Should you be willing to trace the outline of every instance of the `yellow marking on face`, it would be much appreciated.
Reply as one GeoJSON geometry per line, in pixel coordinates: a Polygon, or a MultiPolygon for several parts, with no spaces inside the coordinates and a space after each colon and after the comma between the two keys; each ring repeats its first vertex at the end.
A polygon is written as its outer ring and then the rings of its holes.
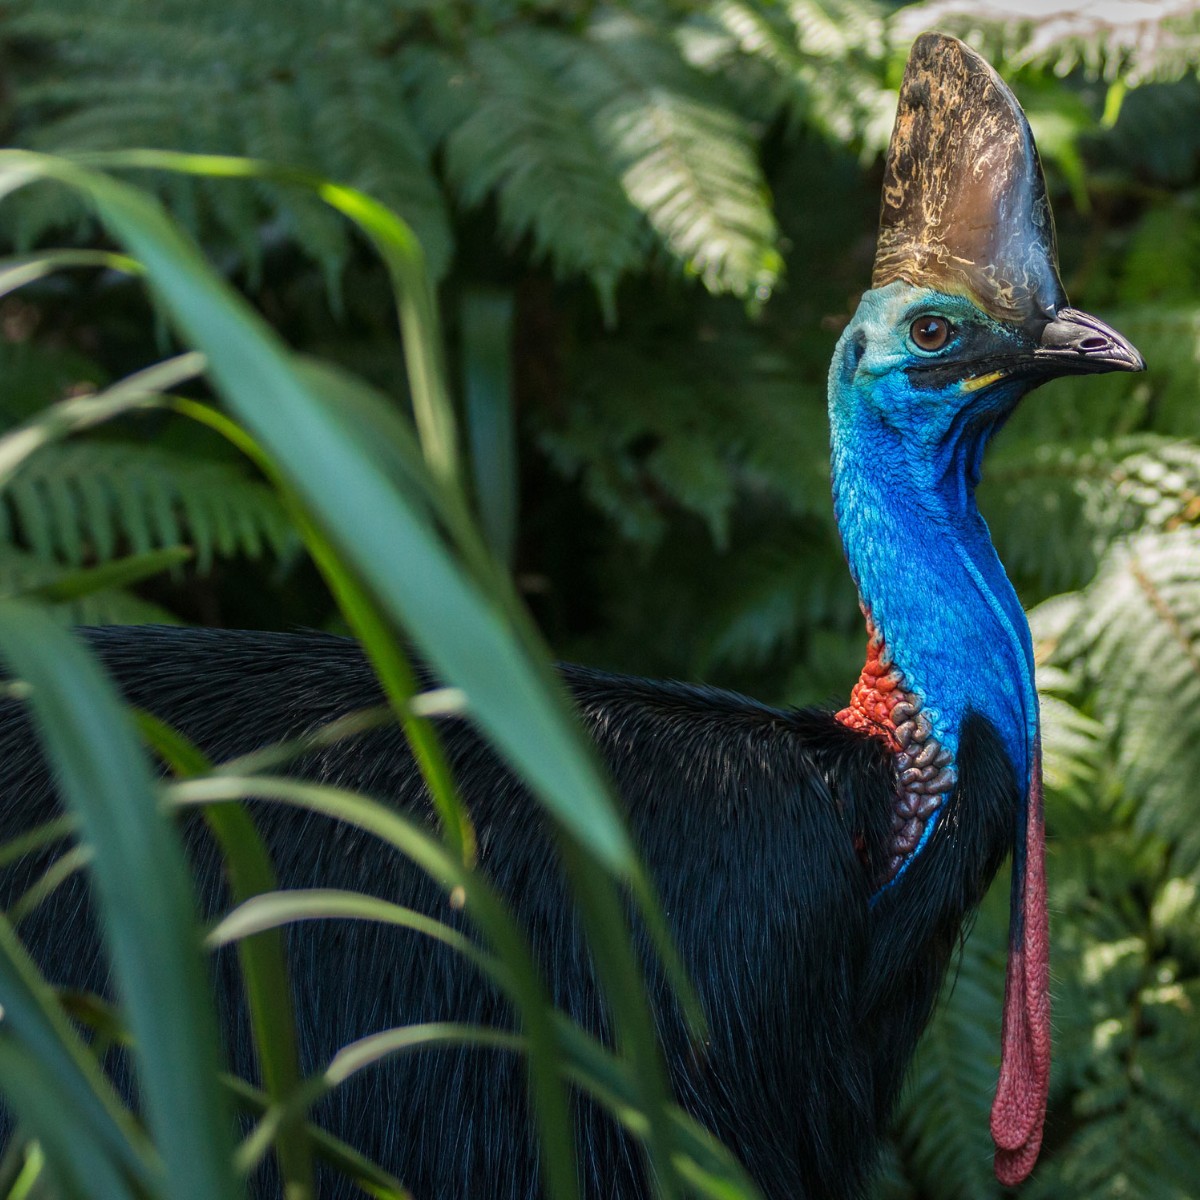
{"type": "Polygon", "coordinates": [[[964,380],[960,386],[963,392],[973,392],[1000,380],[1006,375],[1004,371],[994,371],[989,373],[964,380]]]}

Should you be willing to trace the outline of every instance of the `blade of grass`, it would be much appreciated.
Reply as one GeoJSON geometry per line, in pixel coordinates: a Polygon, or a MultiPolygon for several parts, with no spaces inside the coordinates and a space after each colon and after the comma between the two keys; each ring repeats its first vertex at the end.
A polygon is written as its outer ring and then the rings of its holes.
{"type": "Polygon", "coordinates": [[[7,866],[28,854],[52,843],[72,837],[77,823],[72,815],[67,814],[44,823],[0,845],[0,868],[7,866]]]}
{"type": "Polygon", "coordinates": [[[71,398],[55,404],[0,439],[0,488],[7,484],[21,464],[38,449],[64,437],[138,408],[150,407],[160,403],[162,393],[200,375],[204,371],[205,360],[202,354],[188,352],[135,373],[94,395],[71,398]]]}
{"type": "MultiPolygon", "coordinates": [[[[547,680],[503,632],[503,617],[462,578],[376,472],[363,471],[334,415],[305,386],[301,374],[269,328],[205,263],[152,199],[128,186],[63,160],[16,150],[0,153],[0,194],[41,174],[85,192],[109,227],[142,261],[151,285],[188,339],[214,354],[209,370],[215,384],[259,444],[269,453],[335,545],[428,654],[472,698],[474,714],[548,804],[611,869],[623,874],[632,869],[633,853],[588,748],[574,725],[546,694],[547,680]]],[[[413,315],[405,329],[407,349],[425,354],[423,390],[444,394],[433,310],[419,246],[400,218],[362,194],[248,160],[140,152],[90,161],[304,182],[357,222],[398,275],[398,287],[413,315]]],[[[450,412],[449,400],[429,401],[440,412],[450,412]]]]}
{"type": "Polygon", "coordinates": [[[272,461],[247,434],[215,410],[195,402],[178,401],[175,409],[219,432],[249,456],[278,489],[311,554],[353,632],[362,643],[383,688],[390,707],[400,723],[441,820],[444,834],[457,855],[468,866],[474,859],[477,844],[469,816],[459,799],[453,778],[430,722],[413,709],[412,704],[420,689],[409,660],[397,642],[388,620],[352,571],[346,569],[325,536],[317,528],[272,461]]]}
{"type": "Polygon", "coordinates": [[[475,494],[480,522],[495,559],[512,568],[517,527],[517,457],[515,420],[511,384],[511,344],[513,333],[513,301],[510,293],[477,288],[468,290],[461,305],[462,371],[466,421],[475,494]]]}
{"type": "MultiPolygon", "coordinates": [[[[638,1106],[637,1087],[626,1064],[562,1014],[556,1014],[556,1029],[567,1056],[572,1080],[606,1107],[632,1132],[643,1135],[645,1119],[638,1106]]],[[[675,1164],[700,1195],[722,1200],[762,1200],[761,1194],[745,1170],[725,1147],[697,1122],[673,1105],[667,1112],[675,1148],[675,1164]]]]}
{"type": "Polygon", "coordinates": [[[162,1162],[125,1111],[85,1045],[60,1008],[52,988],[43,979],[6,918],[0,917],[0,1002],[3,1006],[3,1019],[0,1023],[0,1077],[5,1097],[31,1135],[40,1140],[52,1153],[60,1182],[67,1186],[74,1180],[89,1181],[106,1189],[102,1194],[133,1199],[145,1191],[157,1194],[162,1178],[162,1162]]]}
{"type": "Polygon", "coordinates": [[[484,1027],[444,1023],[428,1023],[388,1029],[357,1040],[338,1051],[323,1072],[312,1078],[282,1107],[269,1109],[257,1128],[245,1139],[239,1152],[239,1162],[243,1169],[250,1169],[259,1161],[278,1124],[296,1121],[324,1096],[338,1087],[354,1075],[393,1056],[447,1046],[477,1047],[518,1051],[524,1048],[524,1039],[511,1033],[484,1027]]]}
{"type": "Polygon", "coordinates": [[[510,994],[527,1040],[531,1088],[542,1141],[546,1186],[550,1195],[567,1199],[578,1195],[567,1095],[559,1075],[549,999],[523,934],[496,894],[477,873],[469,870],[441,844],[395,811],[363,796],[340,789],[288,779],[262,776],[216,776],[173,784],[167,791],[167,801],[176,804],[212,804],[247,798],[263,799],[321,813],[352,825],[389,843],[447,889],[461,888],[466,900],[465,909],[508,969],[512,989],[510,994]]]}
{"type": "MultiPolygon", "coordinates": [[[[237,953],[251,1019],[251,1031],[266,1093],[274,1103],[281,1103],[301,1085],[296,1020],[283,937],[265,927],[238,942],[237,953]]],[[[271,858],[251,817],[241,805],[233,804],[205,809],[204,817],[223,853],[231,895],[237,904],[252,904],[263,896],[277,894],[278,883],[271,858]]],[[[305,1122],[283,1123],[276,1130],[277,1155],[287,1200],[302,1200],[316,1195],[311,1148],[305,1122]]],[[[184,736],[149,713],[139,712],[134,716],[143,738],[180,779],[201,776],[214,769],[205,755],[184,736]]]]}
{"type": "MultiPolygon", "coordinates": [[[[391,478],[399,480],[404,491],[421,498],[447,529],[475,578],[501,605],[512,631],[523,644],[531,661],[538,663],[547,657],[545,647],[512,586],[510,575],[500,568],[462,509],[448,502],[446,491],[423,470],[420,455],[411,443],[405,426],[376,394],[359,380],[324,365],[308,368],[308,376],[328,397],[351,403],[371,435],[360,443],[364,452],[373,455],[391,478]]],[[[648,932],[675,989],[694,1037],[700,1042],[705,1034],[705,1018],[669,932],[654,886],[636,861],[630,870],[630,883],[648,932]]],[[[351,578],[351,589],[342,600],[343,611],[352,627],[363,636],[353,612],[365,605],[364,620],[369,620],[373,636],[383,636],[384,629],[378,614],[372,615],[369,599],[351,578]]],[[[574,887],[589,887],[589,872],[580,870],[571,877],[574,887]]],[[[450,803],[438,797],[441,781],[426,774],[440,809],[450,803]]],[[[553,691],[562,691],[556,678],[546,682],[553,691]]],[[[628,975],[623,973],[621,987],[628,987],[628,975]]],[[[332,553],[324,547],[325,562],[332,553]]]]}
{"type": "Polygon", "coordinates": [[[588,929],[589,948],[606,980],[605,994],[617,1043],[628,1061],[635,1084],[638,1106],[644,1116],[643,1151],[656,1194],[669,1200],[679,1194],[673,1165],[673,1134],[667,1118],[669,1104],[666,1071],[647,999],[644,982],[630,940],[627,922],[615,888],[608,878],[593,876],[584,883],[588,868],[583,852],[567,832],[560,839],[560,851],[588,929]]]}
{"type": "Polygon", "coordinates": [[[184,1200],[224,1200],[237,1192],[232,1172],[232,1128],[216,1078],[218,1062],[216,1022],[210,999],[211,984],[202,963],[192,894],[182,847],[158,805],[149,769],[121,703],[88,652],[45,614],[18,601],[0,602],[0,655],[31,688],[30,704],[35,724],[66,801],[78,815],[83,838],[95,854],[93,872],[112,959],[138,1047],[136,1065],[149,1126],[164,1163],[172,1196],[184,1200]]]}
{"type": "Polygon", "coordinates": [[[128,256],[104,250],[86,249],[58,249],[11,257],[0,261],[0,298],[30,283],[46,277],[62,269],[80,267],[106,268],[129,274],[141,274],[140,264],[128,256]]]}
{"type": "Polygon", "coordinates": [[[51,581],[19,593],[18,597],[53,603],[68,601],[110,588],[127,587],[189,561],[193,556],[192,548],[185,546],[173,546],[118,558],[94,567],[68,571],[51,581]]]}
{"type": "Polygon", "coordinates": [[[484,952],[472,941],[450,926],[406,907],[365,894],[344,890],[314,888],[286,890],[260,894],[240,903],[211,929],[205,941],[213,947],[228,945],[248,936],[299,921],[328,919],[361,920],[404,927],[439,941],[470,960],[484,973],[490,975],[509,990],[512,986],[503,964],[484,952]]]}
{"type": "MultiPolygon", "coordinates": [[[[382,1200],[414,1200],[401,1182],[350,1146],[317,1127],[309,1125],[308,1134],[316,1154],[327,1163],[354,1180],[363,1191],[382,1200]]],[[[244,1112],[263,1116],[270,1110],[270,1101],[266,1095],[243,1080],[226,1075],[222,1082],[244,1112]]]]}
{"type": "Polygon", "coordinates": [[[85,845],[76,845],[57,857],[35,882],[10,904],[6,916],[16,928],[33,911],[67,880],[90,864],[93,856],[90,848],[85,845]]]}
{"type": "Polygon", "coordinates": [[[299,169],[247,158],[215,155],[199,155],[157,150],[129,150],[78,155],[74,161],[107,168],[139,168],[219,178],[262,180],[301,187],[311,191],[358,226],[381,257],[391,277],[405,350],[405,357],[415,417],[426,459],[435,477],[451,487],[459,482],[458,437],[453,405],[444,383],[439,322],[422,246],[406,223],[384,206],[355,189],[341,186],[299,169]]]}
{"type": "MultiPolygon", "coordinates": [[[[515,622],[503,599],[495,608],[444,558],[433,530],[388,487],[386,477],[355,460],[351,439],[339,437],[339,427],[305,389],[303,378],[258,319],[206,270],[192,248],[166,222],[159,207],[132,189],[57,160],[39,159],[41,170],[85,190],[106,222],[143,260],[162,300],[183,329],[201,346],[221,347],[222,357],[213,361],[212,376],[256,436],[280,462],[334,544],[393,617],[405,623],[434,662],[471,697],[473,715],[549,806],[601,862],[628,877],[638,874],[627,836],[605,793],[589,749],[552,697],[555,687],[527,650],[531,640],[528,623],[515,622]],[[381,540],[376,522],[391,536],[381,540]],[[519,636],[505,636],[505,624],[519,636]]],[[[342,190],[358,220],[379,218],[378,228],[397,219],[364,198],[342,190]]],[[[34,168],[29,155],[10,151],[0,159],[9,180],[26,181],[34,168]]],[[[647,925],[659,939],[665,926],[656,912],[647,925]]],[[[654,1056],[646,1065],[645,1087],[653,1092],[654,1056]]],[[[639,900],[653,902],[650,888],[640,879],[639,900]]],[[[668,947],[665,957],[672,975],[679,967],[668,947]]],[[[693,1015],[697,1006],[684,987],[684,1004],[693,1015]]],[[[619,985],[605,970],[609,991],[619,985]]],[[[594,897],[583,912],[599,911],[594,897]]],[[[574,874],[587,887],[587,875],[574,874]]]]}
{"type": "MultiPolygon", "coordinates": [[[[348,188],[336,187],[310,175],[251,160],[138,151],[101,156],[100,161],[203,174],[264,178],[309,188],[359,225],[389,266],[402,327],[419,430],[433,477],[427,479],[402,427],[362,383],[327,367],[305,366],[304,375],[326,396],[350,402],[366,428],[355,444],[379,463],[390,479],[403,479],[406,493],[424,496],[446,526],[478,583],[492,599],[520,645],[542,691],[557,697],[560,710],[568,707],[560,684],[542,665],[547,659],[546,649],[514,590],[507,572],[500,568],[475,531],[459,491],[452,487],[457,471],[438,467],[438,428],[453,430],[453,413],[442,379],[436,318],[417,242],[404,222],[369,197],[348,188]],[[413,352],[420,354],[421,371],[412,373],[413,352]]],[[[696,1039],[703,1038],[706,1019],[671,938],[653,886],[631,853],[624,868],[645,918],[646,928],[680,1000],[683,1011],[696,1039]]],[[[351,587],[340,600],[371,626],[364,642],[385,645],[376,635],[383,633],[358,583],[344,570],[340,575],[351,587]]],[[[450,830],[451,793],[434,757],[426,776],[450,830]]],[[[601,845],[575,829],[586,850],[612,871],[614,864],[601,845]]],[[[419,761],[433,754],[432,740],[421,736],[413,747],[419,761]]],[[[542,799],[569,829],[574,821],[543,792],[542,799]]],[[[578,760],[592,760],[591,747],[576,737],[573,752],[578,760]]],[[[401,665],[393,663],[392,686],[401,686],[401,665]]],[[[575,886],[587,886],[587,874],[575,876],[575,886]]],[[[600,775],[593,759],[590,764],[593,777],[600,775]]],[[[335,569],[329,555],[324,556],[329,569],[335,569]]],[[[354,422],[349,422],[348,433],[354,437],[354,422]]],[[[525,773],[536,788],[539,781],[525,773]]]]}

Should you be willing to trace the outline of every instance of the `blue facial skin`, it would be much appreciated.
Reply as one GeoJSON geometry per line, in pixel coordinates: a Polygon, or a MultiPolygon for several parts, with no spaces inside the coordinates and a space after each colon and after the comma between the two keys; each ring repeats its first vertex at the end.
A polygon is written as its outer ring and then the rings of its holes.
{"type": "MultiPolygon", "coordinates": [[[[1031,638],[1022,607],[1000,563],[974,496],[986,444],[1035,381],[1030,377],[979,382],[1028,355],[1030,336],[1016,326],[992,319],[965,298],[896,282],[865,294],[834,355],[829,382],[835,512],[849,564],[864,607],[912,689],[922,696],[937,739],[957,757],[960,729],[969,709],[993,721],[1023,786],[1028,786],[1034,764],[1038,719],[1031,638]],[[914,320],[929,314],[949,320],[953,332],[945,347],[935,352],[921,351],[910,335],[914,320]]],[[[931,821],[914,855],[924,846],[936,822],[931,821]]]]}

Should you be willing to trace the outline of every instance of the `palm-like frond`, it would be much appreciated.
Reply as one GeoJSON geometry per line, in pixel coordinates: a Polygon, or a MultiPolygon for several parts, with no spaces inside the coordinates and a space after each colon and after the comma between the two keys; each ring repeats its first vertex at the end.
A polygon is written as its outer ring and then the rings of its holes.
{"type": "Polygon", "coordinates": [[[791,0],[783,4],[765,4],[749,0],[717,0],[683,27],[682,38],[690,59],[706,71],[728,77],[747,109],[768,119],[782,111],[796,128],[815,128],[839,142],[858,143],[871,154],[886,145],[894,112],[894,92],[887,86],[888,38],[883,7],[873,0],[791,0]]]}
{"type": "Polygon", "coordinates": [[[1116,540],[1143,529],[1170,530],[1200,521],[1200,443],[1151,433],[1029,446],[1025,441],[999,447],[989,466],[982,500],[994,535],[1010,570],[1037,577],[1046,590],[1078,586],[1091,577],[1102,554],[1116,540]],[[1029,537],[1030,528],[1036,528],[1037,538],[1029,537]]]}
{"type": "Polygon", "coordinates": [[[19,472],[0,499],[0,539],[11,542],[19,537],[40,560],[77,566],[90,561],[105,561],[128,549],[136,553],[187,542],[195,547],[197,567],[204,572],[216,556],[286,554],[296,546],[294,533],[274,492],[233,465],[193,458],[149,446],[94,442],[43,447],[19,472]]]}
{"type": "Polygon", "coordinates": [[[563,76],[585,52],[579,41],[550,31],[522,29],[472,41],[460,54],[419,50],[412,55],[411,79],[415,82],[419,118],[433,142],[444,141],[448,178],[466,206],[476,206],[493,193],[497,198],[502,229],[512,240],[530,233],[538,257],[550,257],[562,274],[588,273],[608,292],[641,255],[641,225],[594,130],[584,100],[563,87],[563,76]]]}
{"type": "Polygon", "coordinates": [[[905,9],[897,27],[911,36],[930,27],[961,33],[983,30],[992,38],[993,54],[1012,65],[1036,64],[1064,74],[1078,67],[1111,82],[1119,77],[1132,86],[1155,80],[1174,80],[1194,69],[1200,42],[1200,14],[1192,0],[1170,0],[1153,4],[1080,5],[1070,0],[1040,0],[1036,3],[1013,4],[998,0],[931,0],[905,9]]]}
{"type": "MultiPolygon", "coordinates": [[[[470,208],[494,196],[502,230],[511,241],[529,235],[535,256],[547,258],[560,274],[590,277],[608,300],[621,276],[645,264],[654,239],[711,289],[747,294],[772,287],[781,267],[774,220],[751,129],[730,101],[721,79],[688,64],[671,32],[602,4],[580,37],[568,13],[535,24],[517,21],[507,5],[460,11],[422,5],[389,16],[378,5],[331,8],[319,0],[298,0],[284,9],[220,0],[201,9],[180,0],[153,6],[31,0],[7,18],[7,32],[54,45],[56,70],[23,81],[17,104],[33,145],[52,150],[108,150],[140,145],[250,155],[310,170],[361,188],[393,208],[413,226],[436,273],[444,273],[453,252],[448,208],[435,174],[440,161],[457,202],[470,208]]],[[[278,217],[336,281],[349,246],[343,227],[320,203],[304,193],[263,185],[260,202],[230,186],[179,178],[159,181],[179,213],[197,227],[217,227],[254,270],[278,217]]],[[[63,216],[58,208],[19,201],[18,227],[29,241],[63,216]]]]}
{"type": "Polygon", "coordinates": [[[1080,659],[1093,685],[1096,714],[1119,745],[1116,764],[1130,793],[1141,798],[1141,822],[1175,846],[1179,862],[1187,869],[1200,867],[1200,831],[1188,801],[1200,767],[1200,748],[1189,721],[1180,717],[1200,711],[1200,532],[1190,528],[1164,533],[1146,533],[1113,548],[1092,585],[1087,589],[1079,618],[1063,642],[1060,653],[1080,659]]]}
{"type": "Polygon", "coordinates": [[[774,217],[749,127],[730,107],[713,80],[687,65],[672,42],[625,15],[607,15],[593,22],[586,41],[587,52],[572,61],[563,81],[593,114],[593,123],[631,201],[641,210],[664,245],[712,290],[766,296],[781,270],[774,217]]]}
{"type": "Polygon", "coordinates": [[[999,885],[990,892],[973,933],[966,942],[946,984],[937,1013],[918,1050],[904,1090],[894,1134],[906,1176],[918,1184],[917,1193],[932,1200],[957,1200],[967,1196],[980,1200],[1004,1194],[992,1172],[987,1116],[996,1079],[994,1031],[999,1025],[1003,987],[1007,916],[1007,889],[999,885]]]}

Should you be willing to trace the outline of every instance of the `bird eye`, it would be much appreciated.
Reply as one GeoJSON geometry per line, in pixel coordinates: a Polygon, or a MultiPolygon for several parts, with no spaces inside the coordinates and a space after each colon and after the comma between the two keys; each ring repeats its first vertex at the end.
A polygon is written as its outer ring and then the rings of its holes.
{"type": "Polygon", "coordinates": [[[910,335],[914,344],[923,351],[931,352],[939,350],[947,344],[953,328],[945,318],[932,315],[924,315],[915,319],[910,328],[910,335]]]}

